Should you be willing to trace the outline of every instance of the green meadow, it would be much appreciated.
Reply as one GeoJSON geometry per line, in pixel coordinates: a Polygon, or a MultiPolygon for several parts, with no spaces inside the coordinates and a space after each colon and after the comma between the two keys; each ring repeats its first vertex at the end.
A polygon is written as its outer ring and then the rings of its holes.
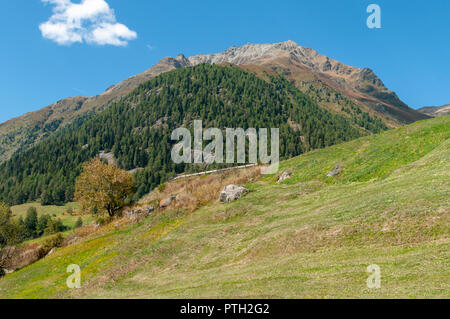
{"type": "MultiPolygon", "coordinates": [[[[53,255],[0,279],[0,298],[448,298],[450,294],[450,219],[450,115],[421,122],[312,152],[283,162],[279,171],[291,171],[292,177],[280,184],[276,184],[277,176],[263,176],[257,181],[246,185],[251,191],[246,196],[230,204],[212,202],[191,213],[180,210],[163,211],[140,222],[102,235],[56,251],[53,255]],[[71,290],[66,287],[66,267],[71,264],[79,264],[82,270],[82,288],[71,290]],[[381,270],[381,289],[367,288],[367,266],[377,264],[381,270]],[[342,173],[333,177],[325,176],[338,165],[342,173]]],[[[21,214],[16,207],[15,214],[21,214]]]]}
{"type": "Polygon", "coordinates": [[[21,218],[25,219],[28,209],[32,207],[36,208],[38,215],[39,216],[47,214],[54,218],[60,218],[63,224],[68,227],[73,228],[78,218],[81,216],[84,224],[89,223],[93,220],[92,216],[80,215],[78,214],[79,208],[80,210],[79,204],[75,202],[69,203],[63,206],[57,206],[51,205],[47,206],[43,206],[38,202],[30,203],[14,206],[10,208],[15,218],[21,218]],[[69,208],[72,209],[73,213],[69,215],[68,210],[69,208]]]}

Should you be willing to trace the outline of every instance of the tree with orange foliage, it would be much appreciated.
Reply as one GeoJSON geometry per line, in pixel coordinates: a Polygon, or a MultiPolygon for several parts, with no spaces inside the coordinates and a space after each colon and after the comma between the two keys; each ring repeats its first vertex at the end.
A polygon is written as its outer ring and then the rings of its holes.
{"type": "Polygon", "coordinates": [[[119,168],[117,166],[103,163],[98,157],[84,164],[82,174],[77,178],[75,188],[75,200],[80,203],[85,211],[100,213],[101,211],[105,211],[112,217],[116,215],[125,205],[126,200],[135,190],[134,186],[135,182],[133,176],[126,171],[119,168]]]}

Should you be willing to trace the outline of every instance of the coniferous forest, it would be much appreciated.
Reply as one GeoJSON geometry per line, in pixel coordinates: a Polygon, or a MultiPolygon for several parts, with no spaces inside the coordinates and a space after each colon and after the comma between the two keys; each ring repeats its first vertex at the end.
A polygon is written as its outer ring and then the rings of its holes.
{"type": "Polygon", "coordinates": [[[141,85],[131,93],[101,112],[86,119],[76,121],[45,141],[25,151],[18,153],[0,166],[0,199],[11,205],[40,200],[42,204],[60,204],[73,200],[75,178],[80,174],[82,164],[102,152],[112,152],[118,166],[127,170],[140,169],[135,172],[137,191],[133,199],[138,198],[176,174],[188,171],[202,170],[206,167],[182,164],[176,165],[171,161],[171,149],[176,142],[170,139],[173,130],[182,126],[192,129],[193,121],[199,119],[203,120],[203,127],[232,128],[269,128],[276,127],[280,129],[280,158],[288,158],[316,148],[321,148],[352,139],[387,128],[381,121],[365,113],[356,120],[324,109],[282,77],[269,77],[264,81],[253,74],[234,67],[200,65],[165,73],[141,85]]]}

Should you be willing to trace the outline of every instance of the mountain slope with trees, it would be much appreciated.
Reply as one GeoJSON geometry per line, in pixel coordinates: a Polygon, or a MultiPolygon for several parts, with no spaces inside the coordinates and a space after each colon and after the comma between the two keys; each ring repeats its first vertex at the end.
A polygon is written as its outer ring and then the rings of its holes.
{"type": "Polygon", "coordinates": [[[141,85],[127,96],[100,113],[85,120],[79,120],[60,131],[54,136],[23,152],[16,154],[8,161],[0,165],[0,199],[10,204],[17,204],[41,199],[42,204],[56,204],[72,201],[74,191],[74,181],[80,173],[82,164],[102,152],[111,152],[120,167],[127,170],[140,169],[134,174],[138,185],[135,200],[175,174],[190,170],[201,170],[205,167],[176,165],[170,159],[171,149],[175,142],[170,140],[171,132],[180,126],[191,127],[194,120],[202,118],[204,127],[261,128],[280,127],[280,154],[282,158],[289,158],[313,149],[325,147],[385,129],[382,121],[367,114],[358,126],[351,118],[324,109],[284,78],[267,75],[264,81],[253,74],[235,67],[200,65],[165,73],[141,85]]]}
{"type": "Polygon", "coordinates": [[[320,54],[315,50],[303,47],[290,40],[282,43],[268,44],[248,44],[241,47],[232,47],[221,53],[186,57],[181,54],[174,58],[168,57],[163,59],[149,69],[108,88],[105,92],[93,97],[76,97],[64,99],[38,111],[29,113],[0,124],[0,162],[8,160],[13,154],[22,152],[55,134],[74,122],[83,121],[107,108],[131,92],[141,84],[159,75],[172,70],[193,66],[203,63],[216,64],[231,63],[261,75],[259,69],[284,77],[294,82],[296,87],[312,98],[321,106],[346,116],[349,112],[358,115],[358,110],[378,118],[389,127],[396,127],[429,117],[412,109],[402,102],[394,92],[388,89],[372,70],[349,66],[320,54]]]}

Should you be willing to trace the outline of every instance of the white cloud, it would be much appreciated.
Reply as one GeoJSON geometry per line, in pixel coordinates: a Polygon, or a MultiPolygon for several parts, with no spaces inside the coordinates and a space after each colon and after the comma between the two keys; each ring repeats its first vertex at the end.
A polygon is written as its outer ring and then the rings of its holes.
{"type": "Polygon", "coordinates": [[[54,5],[53,14],[50,19],[39,26],[43,37],[50,39],[61,45],[67,45],[84,42],[92,44],[105,45],[126,46],[129,41],[137,38],[137,33],[131,30],[126,26],[117,22],[114,11],[105,0],[83,0],[79,3],[74,3],[70,0],[41,0],[42,2],[54,5]]]}

